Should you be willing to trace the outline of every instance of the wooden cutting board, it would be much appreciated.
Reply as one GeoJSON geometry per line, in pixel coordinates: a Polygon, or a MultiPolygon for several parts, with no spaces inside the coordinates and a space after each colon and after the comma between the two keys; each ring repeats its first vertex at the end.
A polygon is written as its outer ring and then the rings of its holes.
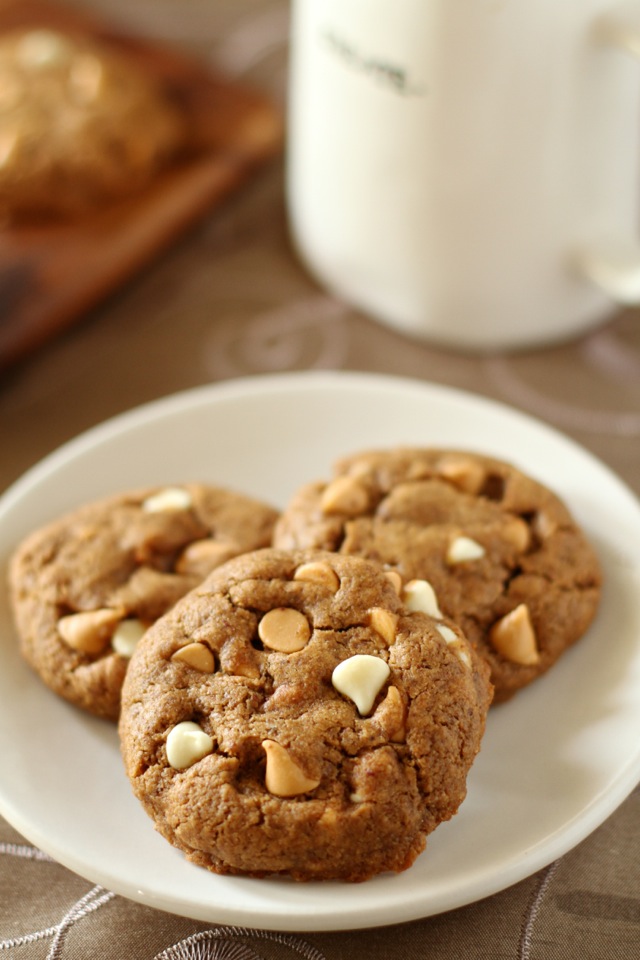
{"type": "Polygon", "coordinates": [[[133,198],[110,205],[76,221],[0,228],[0,371],[76,321],[169,244],[184,230],[234,190],[258,165],[281,151],[284,125],[280,111],[263,96],[214,73],[175,50],[119,32],[117,28],[74,10],[39,0],[0,0],[0,31],[25,26],[41,26],[84,33],[127,53],[148,71],[173,87],[189,112],[197,137],[197,146],[190,156],[158,176],[150,187],[133,198]]]}

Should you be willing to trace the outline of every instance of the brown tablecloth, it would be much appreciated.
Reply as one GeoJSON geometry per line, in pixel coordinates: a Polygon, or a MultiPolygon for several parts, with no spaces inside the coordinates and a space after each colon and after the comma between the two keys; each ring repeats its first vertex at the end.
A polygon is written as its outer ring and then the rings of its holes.
{"type": "MultiPolygon", "coordinates": [[[[567,345],[510,356],[461,356],[412,342],[328,297],[305,273],[292,252],[288,238],[283,195],[283,164],[271,163],[138,276],[75,327],[5,374],[0,383],[0,490],[61,443],[110,416],[141,403],[195,385],[266,372],[328,368],[387,372],[460,387],[506,402],[557,427],[599,456],[636,491],[640,492],[640,315],[629,309],[589,336],[567,345]]],[[[513,958],[519,960],[629,960],[640,955],[640,791],[636,790],[597,831],[550,867],[495,896],[446,914],[399,926],[339,933],[283,935],[209,925],[155,911],[96,887],[48,859],[0,820],[0,949],[15,958],[117,958],[143,960],[159,957],[310,958],[513,958]]],[[[284,102],[288,6],[283,0],[76,0],[76,5],[107,13],[135,32],[172,41],[284,102]]]]}

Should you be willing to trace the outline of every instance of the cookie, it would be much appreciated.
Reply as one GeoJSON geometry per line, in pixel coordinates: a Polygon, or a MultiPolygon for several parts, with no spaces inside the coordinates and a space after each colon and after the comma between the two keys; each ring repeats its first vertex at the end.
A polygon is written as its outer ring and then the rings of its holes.
{"type": "Polygon", "coordinates": [[[403,603],[395,582],[377,565],[357,557],[325,553],[266,549],[235,558],[216,570],[148,631],[133,656],[125,682],[119,730],[125,766],[135,793],[163,836],[197,864],[220,874],[283,875],[299,880],[363,881],[378,873],[408,869],[425,845],[425,837],[441,822],[454,816],[465,795],[467,773],[480,747],[491,691],[486,664],[475,654],[457,626],[403,603]]]}
{"type": "Polygon", "coordinates": [[[11,219],[76,216],[141,189],[184,148],[189,133],[182,112],[164,89],[125,54],[82,37],[42,28],[9,32],[0,37],[0,213],[11,219]]]}
{"type": "Polygon", "coordinates": [[[496,702],[503,701],[547,671],[570,645],[585,633],[597,611],[602,576],[596,554],[560,499],[549,489],[506,462],[473,453],[409,448],[355,454],[337,463],[333,480],[308,484],[294,495],[277,525],[273,545],[282,548],[321,548],[373,559],[400,573],[405,580],[426,579],[432,584],[442,610],[456,621],[490,666],[496,702]]]}
{"type": "Polygon", "coordinates": [[[118,717],[121,688],[131,652],[143,631],[219,564],[239,553],[269,544],[277,513],[271,507],[237,493],[200,484],[186,484],[180,487],[152,488],[121,494],[87,505],[31,534],[12,556],[9,573],[10,595],[22,653],[51,690],[93,714],[113,719],[118,717]]]}

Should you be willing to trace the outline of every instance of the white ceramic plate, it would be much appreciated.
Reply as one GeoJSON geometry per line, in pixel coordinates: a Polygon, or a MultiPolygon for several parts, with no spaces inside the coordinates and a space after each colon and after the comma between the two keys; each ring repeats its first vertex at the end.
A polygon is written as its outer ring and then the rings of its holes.
{"type": "Polygon", "coordinates": [[[218,877],[187,863],[154,829],[134,798],[123,773],[115,729],[76,710],[49,693],[19,659],[4,596],[0,603],[0,811],[22,834],[76,873],[137,901],[199,920],[281,930],[335,930],[381,925],[424,917],[472,902],[517,882],[566,852],[598,826],[628,795],[640,778],[640,507],[630,491],[602,464],[571,441],[537,421],[479,397],[423,383],[370,375],[321,373],[254,378],[189,391],[137,409],[81,436],[32,469],[0,499],[0,551],[3,565],[19,540],[35,527],[84,501],[140,484],[198,479],[229,485],[282,506],[300,483],[327,476],[332,461],[348,451],[406,443],[476,449],[509,459],[562,494],[599,549],[606,575],[603,603],[594,627],[545,678],[491,712],[483,748],[470,776],[468,796],[457,816],[432,834],[426,851],[409,871],[354,885],[218,877]]]}

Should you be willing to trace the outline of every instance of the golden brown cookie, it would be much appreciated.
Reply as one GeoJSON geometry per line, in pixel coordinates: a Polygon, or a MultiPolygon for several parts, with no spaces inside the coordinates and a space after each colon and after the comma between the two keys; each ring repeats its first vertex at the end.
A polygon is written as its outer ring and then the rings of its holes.
{"type": "Polygon", "coordinates": [[[135,792],[162,835],[196,863],[220,874],[289,875],[297,880],[328,879],[360,881],[384,871],[400,871],[409,867],[425,846],[425,838],[440,822],[454,816],[465,795],[467,773],[478,751],[491,694],[487,667],[451,622],[410,607],[399,597],[397,581],[366,560],[334,554],[266,549],[238,557],[221,566],[149,630],[133,656],[123,690],[120,735],[125,766],[135,792]]]}
{"type": "Polygon", "coordinates": [[[442,611],[455,620],[490,665],[497,703],[540,676],[588,629],[599,603],[601,576],[596,554],[562,502],[550,490],[507,463],[474,453],[423,449],[397,449],[356,454],[337,463],[332,481],[307,484],[294,495],[276,527],[274,545],[281,548],[320,548],[371,558],[400,573],[405,580],[426,579],[432,584],[442,611]]]}
{"type": "Polygon", "coordinates": [[[22,654],[53,692],[96,715],[118,719],[121,686],[132,651],[144,630],[216,566],[237,554],[268,544],[277,514],[273,508],[240,494],[201,484],[186,484],[179,487],[151,488],[115,496],[87,505],[33,533],[18,547],[10,563],[10,593],[22,654]]]}
{"type": "Polygon", "coordinates": [[[11,31],[0,37],[0,214],[10,218],[78,215],[111,200],[135,193],[149,182],[184,145],[188,130],[180,111],[156,81],[146,75],[128,56],[84,38],[44,29],[11,31]]]}

